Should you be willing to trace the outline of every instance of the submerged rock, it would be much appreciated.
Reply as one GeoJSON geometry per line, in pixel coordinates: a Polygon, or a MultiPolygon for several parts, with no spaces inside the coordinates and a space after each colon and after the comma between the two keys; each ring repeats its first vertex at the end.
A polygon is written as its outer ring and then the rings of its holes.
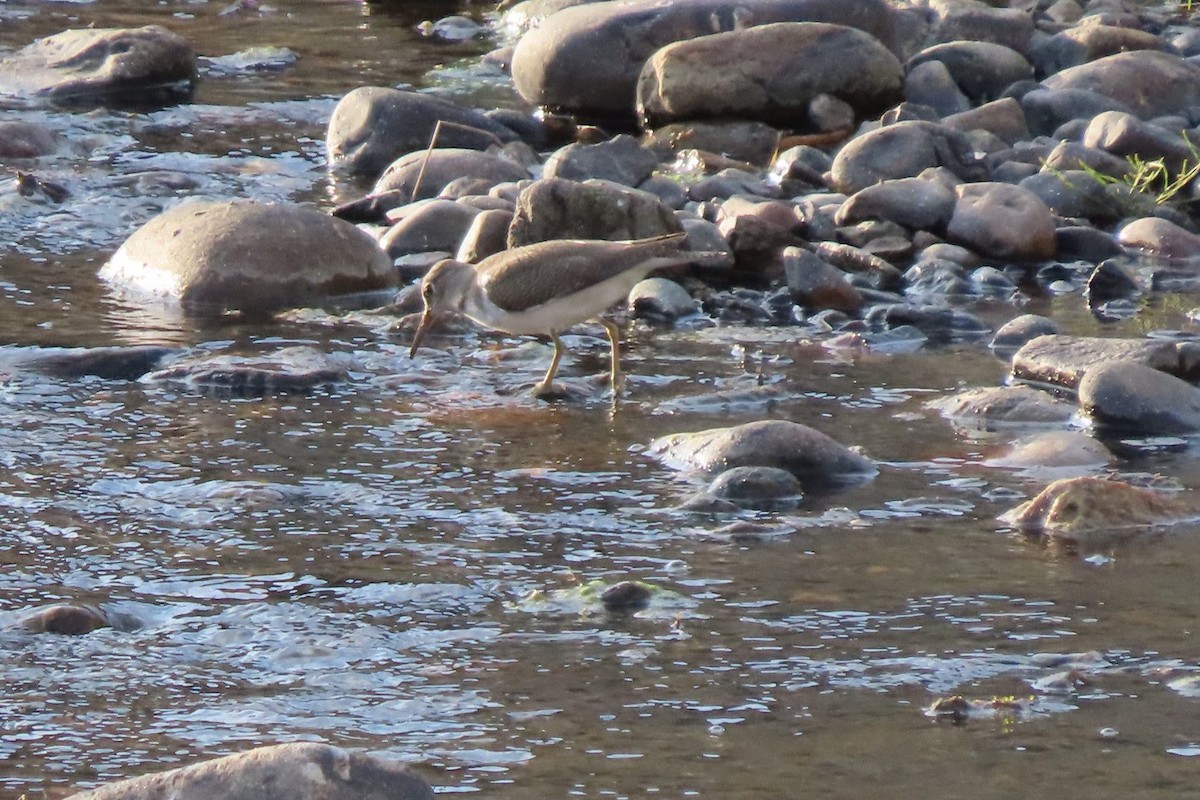
{"type": "Polygon", "coordinates": [[[401,764],[323,744],[300,742],[259,748],[181,768],[122,781],[70,796],[69,800],[256,800],[434,800],[434,792],[426,781],[410,772],[401,764]]]}
{"type": "Polygon", "coordinates": [[[87,634],[99,629],[111,627],[123,631],[131,631],[141,627],[141,622],[130,615],[111,611],[95,606],[70,603],[53,605],[35,610],[21,616],[16,624],[23,629],[33,633],[50,633],[75,636],[87,634]]]}
{"type": "Polygon", "coordinates": [[[665,436],[650,443],[648,452],[670,466],[711,474],[742,466],[775,468],[788,471],[806,485],[834,484],[872,477],[878,470],[872,461],[808,426],[782,420],[764,420],[731,427],[665,436]]]}
{"type": "Polygon", "coordinates": [[[1171,492],[1133,485],[1125,482],[1092,477],[1077,477],[1054,481],[1033,498],[1003,514],[998,520],[1023,530],[1040,532],[1063,538],[1076,538],[1118,529],[1176,524],[1200,518],[1200,498],[1189,492],[1171,492]]]}
{"type": "Polygon", "coordinates": [[[240,396],[257,396],[309,391],[346,380],[348,375],[345,365],[338,360],[307,347],[291,347],[267,354],[255,356],[201,354],[181,361],[142,377],[143,383],[175,386],[203,393],[240,396]]]}
{"type": "Polygon", "coordinates": [[[1028,474],[1054,473],[1061,477],[1064,471],[1077,472],[1101,469],[1109,464],[1112,457],[1107,448],[1093,437],[1081,431],[1071,430],[1042,431],[1017,442],[1003,454],[983,461],[984,466],[1016,469],[1028,474]]]}
{"type": "Polygon", "coordinates": [[[229,310],[263,313],[319,302],[339,295],[377,290],[393,286],[396,281],[391,261],[371,237],[347,222],[301,206],[230,201],[186,203],[175,207],[151,219],[131,235],[99,272],[101,278],[138,296],[157,301],[174,301],[191,311],[210,312],[229,310]]]}
{"type": "Polygon", "coordinates": [[[971,389],[951,396],[930,401],[927,406],[952,419],[971,422],[984,427],[995,424],[1064,424],[1076,413],[1074,405],[1054,397],[1048,393],[1026,386],[1017,385],[971,389]]]}
{"type": "Polygon", "coordinates": [[[193,89],[197,71],[195,54],[186,39],[161,26],[152,25],[134,29],[108,28],[69,30],[39,40],[0,61],[0,94],[22,98],[43,97],[58,102],[89,104],[116,100],[144,104],[156,97],[156,92],[166,99],[172,95],[189,95],[193,89]]]}

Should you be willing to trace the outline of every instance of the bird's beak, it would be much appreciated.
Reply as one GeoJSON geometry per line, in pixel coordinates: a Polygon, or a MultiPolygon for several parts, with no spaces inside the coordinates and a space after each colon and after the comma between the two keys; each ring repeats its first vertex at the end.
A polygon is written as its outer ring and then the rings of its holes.
{"type": "Polygon", "coordinates": [[[423,313],[413,339],[410,351],[410,358],[414,357],[433,319],[433,315],[428,306],[423,313]]]}

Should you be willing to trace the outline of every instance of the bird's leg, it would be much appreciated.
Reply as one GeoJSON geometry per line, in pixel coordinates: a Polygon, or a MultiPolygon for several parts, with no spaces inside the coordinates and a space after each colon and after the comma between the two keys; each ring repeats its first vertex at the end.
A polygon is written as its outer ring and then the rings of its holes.
{"type": "Polygon", "coordinates": [[[561,340],[556,332],[549,332],[554,346],[554,352],[548,369],[543,379],[534,389],[534,395],[542,395],[550,393],[552,385],[553,378],[556,372],[564,350],[561,340]]]}
{"type": "Polygon", "coordinates": [[[609,320],[601,319],[601,324],[605,327],[611,346],[610,374],[612,390],[615,396],[623,389],[623,377],[621,373],[619,361],[619,328],[609,320]]]}

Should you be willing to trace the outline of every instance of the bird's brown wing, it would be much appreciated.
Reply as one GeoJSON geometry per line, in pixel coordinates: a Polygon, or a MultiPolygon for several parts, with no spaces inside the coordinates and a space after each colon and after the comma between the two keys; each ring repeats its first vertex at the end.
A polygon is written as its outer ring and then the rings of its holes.
{"type": "Polygon", "coordinates": [[[477,269],[481,284],[491,302],[505,311],[521,312],[584,289],[642,265],[650,259],[677,253],[684,234],[673,235],[629,242],[616,242],[581,240],[562,240],[550,241],[504,251],[482,261],[477,269]]]}

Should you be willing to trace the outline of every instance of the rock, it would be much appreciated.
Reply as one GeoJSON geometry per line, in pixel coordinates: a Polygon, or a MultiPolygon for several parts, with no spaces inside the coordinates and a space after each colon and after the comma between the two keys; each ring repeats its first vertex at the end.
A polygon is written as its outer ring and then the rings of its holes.
{"type": "Polygon", "coordinates": [[[197,72],[195,55],[188,41],[158,24],[137,28],[98,28],[65,31],[39,40],[0,60],[0,94],[19,98],[44,97],[58,103],[85,104],[112,102],[134,102],[144,105],[156,100],[166,100],[189,96],[194,88],[197,72]]]}
{"type": "Polygon", "coordinates": [[[1081,261],[1096,263],[1123,254],[1122,250],[1110,234],[1090,226],[1072,225],[1056,228],[1056,243],[1057,257],[1064,262],[1081,261]]]}
{"type": "Polygon", "coordinates": [[[860,291],[847,280],[847,275],[812,252],[796,247],[789,247],[784,250],[783,260],[788,289],[795,302],[813,310],[834,309],[855,315],[865,303],[860,291]]]}
{"type": "Polygon", "coordinates": [[[30,121],[9,119],[11,120],[0,120],[0,159],[31,159],[53,154],[59,149],[62,139],[58,134],[46,127],[30,121]]]}
{"type": "MultiPolygon", "coordinates": [[[[392,259],[415,253],[437,251],[456,252],[479,211],[467,205],[444,199],[431,199],[413,204],[410,210],[380,238],[379,244],[392,259]]],[[[394,211],[405,212],[408,206],[394,211]]]]}
{"type": "Polygon", "coordinates": [[[886,126],[855,137],[840,150],[834,160],[830,172],[834,188],[848,196],[883,180],[915,177],[926,169],[945,166],[962,179],[982,177],[970,138],[961,132],[941,125],[919,121],[906,121],[886,126]]]}
{"type": "Polygon", "coordinates": [[[681,230],[674,212],[653,195],[626,187],[594,181],[579,183],[557,178],[547,178],[533,182],[521,192],[508,236],[509,248],[552,239],[589,239],[626,240],[646,238],[681,230]]]}
{"type": "Polygon", "coordinates": [[[909,70],[932,61],[940,62],[945,66],[958,88],[973,102],[977,104],[999,99],[1011,84],[1034,77],[1033,68],[1021,53],[1009,47],[984,41],[949,41],[925,49],[909,60],[907,66],[909,70]]]}
{"type": "Polygon", "coordinates": [[[927,6],[932,17],[928,39],[933,42],[978,41],[1003,45],[1023,54],[1028,52],[1034,28],[1032,16],[1021,8],[996,8],[977,0],[930,0],[927,6]]]}
{"type": "Polygon", "coordinates": [[[740,466],[772,467],[787,470],[806,486],[840,482],[871,477],[878,471],[871,461],[810,427],[782,420],[763,420],[731,427],[670,435],[651,442],[648,452],[671,467],[713,474],[740,466]]]}
{"type": "Polygon", "coordinates": [[[326,300],[336,295],[377,290],[395,285],[391,262],[372,238],[348,223],[305,207],[237,201],[184,203],[156,216],[132,234],[99,272],[101,278],[127,291],[154,299],[178,302],[186,309],[200,311],[238,310],[248,312],[268,312],[326,300]]]}
{"type": "Polygon", "coordinates": [[[1163,158],[1168,165],[1177,166],[1188,158],[1194,158],[1195,147],[1181,134],[1139,119],[1134,115],[1116,111],[1108,111],[1095,116],[1087,126],[1082,141],[1083,146],[1099,149],[1118,156],[1135,155],[1144,160],[1163,158]]]}
{"type": "Polygon", "coordinates": [[[456,260],[474,263],[507,248],[507,236],[513,217],[513,212],[499,209],[483,210],[474,217],[462,240],[455,256],[456,260]]]}
{"type": "Polygon", "coordinates": [[[513,131],[483,114],[430,94],[382,87],[359,87],[344,95],[335,106],[327,128],[326,145],[327,160],[331,168],[355,175],[376,176],[400,156],[427,148],[439,121],[443,123],[436,142],[436,147],[484,150],[493,145],[515,140],[518,136],[513,131]]]}
{"type": "Polygon", "coordinates": [[[1141,288],[1135,276],[1130,273],[1115,259],[1110,258],[1098,264],[1087,279],[1085,297],[1089,305],[1093,306],[1113,300],[1131,298],[1140,294],[1141,288]]]}
{"type": "Polygon", "coordinates": [[[983,131],[993,135],[1009,146],[1027,140],[1031,137],[1023,112],[1018,102],[1011,98],[1003,98],[967,111],[945,117],[941,124],[966,132],[983,131]]]}
{"type": "Polygon", "coordinates": [[[258,748],[189,766],[121,781],[73,795],[68,800],[212,800],[435,800],[433,790],[423,779],[409,772],[401,764],[319,743],[298,742],[258,748]]]}
{"type": "Polygon", "coordinates": [[[1116,529],[1175,524],[1200,518],[1200,503],[1192,493],[1160,491],[1119,481],[1085,476],[1054,481],[1032,499],[1021,504],[999,517],[1001,522],[1023,530],[1071,539],[1085,538],[1116,529]]]}
{"type": "Polygon", "coordinates": [[[488,30],[471,18],[463,15],[451,15],[434,21],[427,20],[414,27],[422,36],[436,42],[451,44],[464,42],[484,37],[488,30]]]}
{"type": "Polygon", "coordinates": [[[848,104],[858,115],[873,116],[899,100],[904,73],[898,61],[877,39],[855,28],[819,23],[787,22],[758,26],[676,42],[653,53],[642,70],[637,85],[638,117],[652,124],[706,117],[733,117],[796,126],[806,121],[815,128],[809,114],[810,105],[819,95],[830,95],[848,104]]]}
{"type": "Polygon", "coordinates": [[[1085,146],[1079,143],[1062,141],[1045,157],[1042,170],[1065,172],[1071,170],[1084,170],[1121,180],[1131,172],[1131,166],[1128,161],[1098,148],[1085,146]]]}
{"type": "Polygon", "coordinates": [[[273,353],[247,356],[202,353],[181,359],[167,367],[147,374],[141,378],[142,383],[172,386],[206,394],[249,397],[307,392],[347,380],[348,374],[345,364],[339,360],[307,347],[298,346],[281,349],[273,353]]]}
{"type": "Polygon", "coordinates": [[[56,378],[75,379],[87,376],[93,376],[108,380],[135,380],[158,365],[163,359],[180,351],[174,348],[161,346],[145,345],[141,346],[121,346],[86,348],[39,348],[32,357],[21,361],[20,366],[44,373],[56,378]]]}
{"type": "Polygon", "coordinates": [[[1054,223],[1050,210],[1038,196],[1026,189],[1006,184],[986,182],[962,185],[956,188],[957,201],[946,229],[947,239],[972,249],[984,256],[1013,261],[1034,261],[1053,257],[1055,245],[1054,223]]]}
{"type": "Polygon", "coordinates": [[[1200,347],[1192,343],[1137,339],[1115,339],[1061,335],[1046,335],[1031,340],[1016,353],[1013,360],[1012,373],[1016,379],[1074,390],[1089,370],[1106,363],[1118,361],[1132,361],[1189,380],[1200,378],[1200,347]]]}
{"type": "Polygon", "coordinates": [[[836,224],[843,225],[867,219],[877,219],[888,220],[913,230],[943,230],[950,218],[956,201],[955,193],[941,183],[913,177],[882,181],[858,191],[840,206],[834,217],[836,224]]]}
{"type": "Polygon", "coordinates": [[[533,105],[571,111],[585,116],[629,119],[634,108],[639,73],[652,54],[671,43],[744,27],[780,22],[824,22],[858,28],[887,44],[890,40],[891,16],[884,0],[864,0],[851,4],[830,0],[695,0],[685,3],[663,3],[656,0],[626,0],[622,2],[598,3],[566,8],[520,39],[513,54],[512,75],[518,92],[533,105]]]}
{"type": "Polygon", "coordinates": [[[1059,325],[1051,319],[1035,314],[1024,314],[1013,319],[1006,323],[997,330],[990,344],[992,348],[998,351],[1015,351],[1029,341],[1040,336],[1059,333],[1059,325]]]}
{"type": "Polygon", "coordinates": [[[753,466],[739,466],[720,472],[710,483],[704,492],[710,496],[732,502],[741,507],[766,509],[777,507],[780,503],[795,504],[803,494],[801,484],[790,471],[773,467],[753,466]]]}
{"type": "Polygon", "coordinates": [[[1050,75],[1104,57],[1123,52],[1139,50],[1167,50],[1165,43],[1153,33],[1131,28],[1100,24],[1076,26],[1060,32],[1039,43],[1034,49],[1034,60],[1041,75],[1050,75]]]}
{"type": "Polygon", "coordinates": [[[695,120],[661,126],[649,133],[644,142],[649,149],[662,153],[674,153],[686,150],[695,150],[716,153],[755,165],[766,165],[775,153],[780,137],[778,130],[762,122],[750,121],[718,121],[708,122],[695,120]]]}
{"type": "Polygon", "coordinates": [[[488,181],[494,186],[502,183],[527,179],[530,175],[525,168],[510,160],[494,154],[459,148],[443,148],[430,151],[424,150],[403,155],[389,164],[372,189],[373,196],[398,190],[411,201],[435,197],[453,180],[469,177],[488,181]]]}
{"type": "Polygon", "coordinates": [[[1137,362],[1110,362],[1096,365],[1085,374],[1078,386],[1079,402],[1084,411],[1099,426],[1122,431],[1153,435],[1166,435],[1200,431],[1200,389],[1176,377],[1137,362]]]}
{"type": "Polygon", "coordinates": [[[595,178],[630,186],[636,186],[650,176],[659,163],[657,156],[649,149],[644,147],[630,135],[620,135],[610,140],[595,145],[570,144],[551,154],[545,163],[542,175],[546,178],[559,178],[580,181],[595,178]]]}
{"type": "Polygon", "coordinates": [[[99,608],[74,604],[57,604],[42,608],[21,616],[17,624],[25,630],[35,633],[51,633],[76,636],[87,634],[99,629],[112,627],[108,618],[99,608]]]}
{"type": "Polygon", "coordinates": [[[969,422],[978,427],[988,429],[997,425],[1061,425],[1067,423],[1076,412],[1073,404],[1062,401],[1047,393],[1027,386],[1021,385],[970,389],[951,396],[930,401],[926,406],[950,419],[969,422]]]}
{"type": "Polygon", "coordinates": [[[1116,238],[1118,244],[1130,251],[1147,256],[1182,260],[1195,258],[1200,251],[1200,237],[1169,221],[1158,217],[1148,217],[1135,220],[1121,228],[1116,238]]]}
{"type": "Polygon", "coordinates": [[[1036,135],[1053,135],[1063,126],[1077,120],[1089,120],[1097,114],[1110,110],[1130,112],[1131,108],[1127,104],[1095,91],[1080,89],[1041,89],[1025,93],[1020,99],[1028,127],[1036,135]]]}
{"type": "Polygon", "coordinates": [[[697,303],[686,290],[676,282],[661,277],[652,277],[643,280],[634,286],[628,297],[628,303],[635,317],[662,320],[672,320],[693,314],[697,309],[697,303]]]}
{"type": "Polygon", "coordinates": [[[906,69],[904,92],[905,99],[910,102],[930,107],[941,117],[969,110],[972,106],[971,102],[957,85],[945,64],[937,60],[929,60],[917,64],[909,63],[906,69]]]}
{"type": "Polygon", "coordinates": [[[1109,225],[1122,218],[1125,209],[1115,196],[1106,190],[1106,186],[1089,173],[1081,170],[1041,171],[1020,181],[1019,187],[1034,193],[1056,216],[1086,219],[1098,225],[1109,225]]]}
{"type": "Polygon", "coordinates": [[[607,588],[600,594],[600,601],[605,610],[612,612],[625,612],[641,610],[648,606],[652,595],[652,588],[645,584],[634,581],[622,581],[607,588]]]}
{"type": "Polygon", "coordinates": [[[1094,438],[1084,432],[1055,430],[1041,432],[1019,441],[1002,455],[985,460],[983,464],[987,466],[1022,470],[1027,474],[1055,472],[1061,476],[1064,471],[1103,469],[1110,463],[1112,456],[1106,447],[1094,438]]]}
{"type": "Polygon", "coordinates": [[[1153,51],[1138,51],[1112,55],[1061,71],[1042,82],[1049,89],[1083,89],[1104,95],[1122,104],[1139,117],[1145,119],[1179,113],[1185,114],[1200,105],[1200,66],[1172,54],[1153,51]],[[1146,91],[1147,87],[1171,87],[1166,91],[1146,91]]]}

